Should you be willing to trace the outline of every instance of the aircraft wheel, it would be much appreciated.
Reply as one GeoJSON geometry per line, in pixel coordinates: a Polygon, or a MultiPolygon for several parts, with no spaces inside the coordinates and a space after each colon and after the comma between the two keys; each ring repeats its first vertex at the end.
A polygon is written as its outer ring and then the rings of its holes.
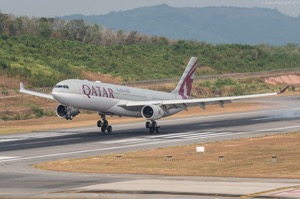
{"type": "Polygon", "coordinates": [[[107,129],[107,130],[110,134],[112,131],[112,126],[108,126],[107,129]]]}
{"type": "Polygon", "coordinates": [[[108,121],[106,120],[104,120],[103,125],[105,128],[108,127],[108,121]]]}
{"type": "Polygon", "coordinates": [[[150,132],[152,135],[155,131],[155,128],[153,127],[150,128],[150,132]]]}
{"type": "Polygon", "coordinates": [[[151,124],[148,120],[146,123],[146,128],[150,128],[151,126],[151,124]]]}
{"type": "Polygon", "coordinates": [[[161,127],[156,127],[155,129],[156,133],[161,133],[160,128],[161,127]]]}
{"type": "Polygon", "coordinates": [[[104,133],[106,131],[106,127],[102,126],[101,128],[101,132],[104,133]]]}
{"type": "Polygon", "coordinates": [[[100,120],[97,122],[97,126],[100,128],[102,125],[102,121],[100,120]]]}
{"type": "Polygon", "coordinates": [[[157,126],[157,124],[154,120],[152,123],[152,127],[156,128],[157,126]]]}

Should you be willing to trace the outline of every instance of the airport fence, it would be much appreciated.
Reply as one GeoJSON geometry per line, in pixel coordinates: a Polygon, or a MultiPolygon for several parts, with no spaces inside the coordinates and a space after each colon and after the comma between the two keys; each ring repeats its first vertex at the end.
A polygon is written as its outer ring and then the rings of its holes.
{"type": "MultiPolygon", "coordinates": [[[[205,75],[197,76],[194,78],[194,82],[199,82],[207,80],[223,79],[230,78],[240,79],[245,78],[250,78],[261,77],[265,78],[275,76],[285,75],[292,74],[300,74],[300,68],[294,68],[292,69],[286,69],[274,70],[258,72],[237,73],[220,74],[210,75],[205,75]]],[[[146,80],[130,82],[126,82],[122,83],[123,85],[130,86],[149,86],[167,84],[177,84],[180,79],[181,78],[170,78],[168,79],[150,80],[146,80]]]]}

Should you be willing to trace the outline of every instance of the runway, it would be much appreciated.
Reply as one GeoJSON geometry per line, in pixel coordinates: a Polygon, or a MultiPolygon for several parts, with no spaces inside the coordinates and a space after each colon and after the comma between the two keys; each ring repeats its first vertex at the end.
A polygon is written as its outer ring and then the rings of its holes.
{"type": "MultiPolygon", "coordinates": [[[[121,193],[128,197],[128,191],[135,185],[128,182],[144,183],[146,189],[146,184],[158,184],[167,181],[175,187],[179,181],[191,182],[191,186],[209,186],[209,182],[215,182],[220,188],[227,184],[230,188],[230,181],[241,185],[241,182],[253,181],[253,187],[259,182],[261,189],[274,190],[283,187],[294,187],[300,185],[300,179],[278,179],[235,179],[188,177],[145,176],[135,175],[119,175],[97,174],[65,173],[37,170],[32,168],[31,165],[40,162],[60,159],[90,156],[108,153],[122,153],[128,151],[180,145],[192,143],[200,143],[256,136],[295,131],[300,129],[300,96],[283,96],[271,101],[275,108],[268,110],[261,110],[213,115],[167,119],[157,121],[161,127],[162,134],[149,134],[143,122],[114,125],[114,132],[110,134],[101,134],[98,128],[94,127],[18,134],[0,136],[0,197],[42,197],[51,196],[56,197],[77,194],[85,194],[89,197],[96,197],[99,192],[109,191],[116,195],[112,187],[121,187],[123,183],[129,185],[121,193]],[[98,186],[97,190],[91,189],[98,186]]],[[[162,187],[160,191],[156,191],[155,186],[148,186],[148,190],[134,190],[143,197],[152,197],[170,192],[162,187]]],[[[247,190],[243,193],[229,193],[225,189],[213,194],[236,197],[264,191],[260,189],[247,190]]],[[[192,190],[194,195],[180,192],[182,198],[194,196],[209,197],[209,193],[196,192],[192,190]]],[[[255,100],[260,103],[271,103],[266,99],[255,100]]],[[[288,197],[293,197],[290,191],[288,197]]],[[[174,197],[179,197],[175,192],[174,197]]],[[[232,186],[237,186],[233,183],[232,186]]]]}

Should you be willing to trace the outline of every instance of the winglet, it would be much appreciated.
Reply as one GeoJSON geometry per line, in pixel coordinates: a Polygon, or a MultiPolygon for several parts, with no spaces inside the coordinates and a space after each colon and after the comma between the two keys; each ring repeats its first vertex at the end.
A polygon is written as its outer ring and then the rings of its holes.
{"type": "Polygon", "coordinates": [[[276,94],[281,94],[285,92],[289,87],[289,85],[287,86],[283,89],[276,94]]]}

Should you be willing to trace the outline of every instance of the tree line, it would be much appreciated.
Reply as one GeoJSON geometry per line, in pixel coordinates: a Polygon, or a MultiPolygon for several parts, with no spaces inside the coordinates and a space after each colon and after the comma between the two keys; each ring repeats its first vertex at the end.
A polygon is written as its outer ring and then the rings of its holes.
{"type": "Polygon", "coordinates": [[[89,24],[82,19],[75,19],[70,21],[66,21],[58,18],[32,17],[32,18],[25,16],[18,17],[9,14],[5,14],[0,12],[0,35],[5,36],[15,36],[28,35],[41,36],[45,38],[50,38],[64,40],[78,41],[89,44],[101,46],[122,45],[130,45],[138,43],[162,43],[167,44],[173,41],[164,37],[156,36],[149,36],[141,34],[135,31],[126,32],[122,30],[117,31],[113,31],[107,28],[100,26],[96,24],[89,24]]]}

